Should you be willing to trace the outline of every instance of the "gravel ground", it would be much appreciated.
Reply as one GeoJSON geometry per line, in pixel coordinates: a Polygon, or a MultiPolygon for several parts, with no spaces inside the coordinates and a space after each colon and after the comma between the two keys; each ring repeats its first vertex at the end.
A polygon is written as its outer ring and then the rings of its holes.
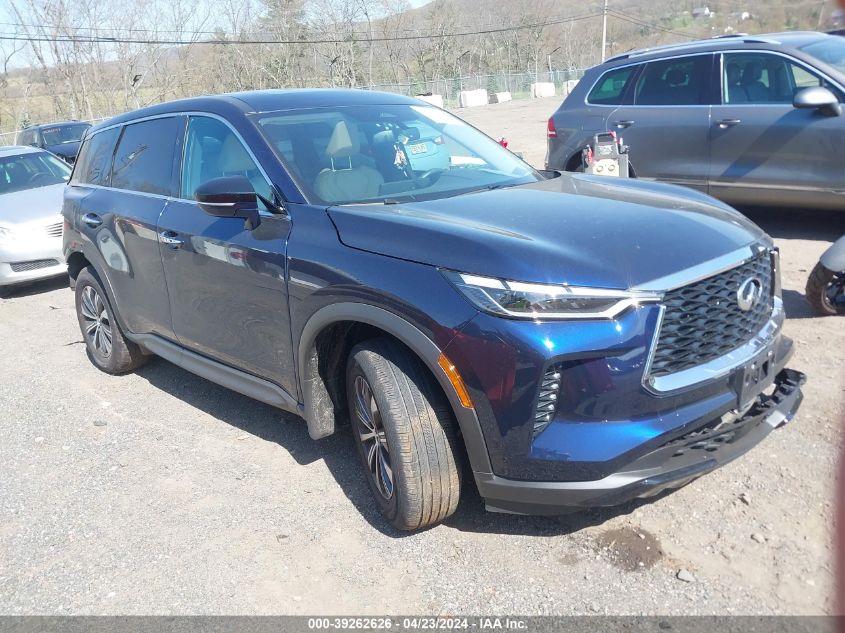
{"type": "MultiPolygon", "coordinates": [[[[348,433],[313,443],[301,421],[224,389],[157,359],[132,376],[108,377],[87,361],[65,280],[47,282],[25,289],[0,304],[0,517],[0,614],[378,614],[382,613],[501,614],[817,614],[833,612],[832,532],[834,467],[841,440],[845,320],[813,318],[801,294],[808,273],[829,242],[844,231],[843,219],[830,214],[755,212],[753,217],[775,236],[783,252],[787,333],[797,340],[795,367],[809,374],[805,403],[797,419],[744,458],[674,493],[613,511],[573,515],[557,519],[487,515],[473,486],[466,486],[461,509],[444,525],[412,536],[392,531],[375,513],[348,433]]],[[[545,121],[557,103],[528,100],[460,113],[493,136],[505,136],[535,164],[543,166],[545,121]]]]}

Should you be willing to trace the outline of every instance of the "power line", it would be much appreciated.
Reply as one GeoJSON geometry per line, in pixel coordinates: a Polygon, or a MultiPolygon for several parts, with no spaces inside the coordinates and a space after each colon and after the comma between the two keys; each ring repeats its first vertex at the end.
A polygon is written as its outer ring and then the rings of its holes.
{"type": "Polygon", "coordinates": [[[616,10],[610,8],[610,14],[619,19],[640,26],[672,34],[690,39],[698,39],[702,36],[691,33],[675,30],[656,24],[647,22],[616,10]]]}
{"type": "MultiPolygon", "coordinates": [[[[598,17],[602,13],[591,13],[536,23],[480,30],[448,33],[432,33],[413,35],[373,37],[359,37],[353,36],[340,38],[283,40],[279,39],[202,39],[195,40],[175,39],[170,40],[164,39],[123,38],[119,37],[60,35],[55,36],[35,35],[0,34],[0,40],[34,42],[101,43],[124,44],[154,44],[178,46],[182,45],[257,44],[313,45],[324,44],[369,43],[476,36],[541,28],[549,26],[586,20],[598,17]]],[[[52,27],[41,25],[42,30],[52,27]]]]}

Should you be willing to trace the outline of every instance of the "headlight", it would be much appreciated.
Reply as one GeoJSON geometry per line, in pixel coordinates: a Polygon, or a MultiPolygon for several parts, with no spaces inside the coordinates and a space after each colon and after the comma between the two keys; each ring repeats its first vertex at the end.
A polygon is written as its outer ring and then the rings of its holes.
{"type": "Polygon", "coordinates": [[[483,311],[503,317],[530,319],[611,319],[629,308],[643,303],[659,301],[661,296],[655,294],[566,286],[524,283],[449,271],[442,271],[445,276],[466,298],[483,311]]]}

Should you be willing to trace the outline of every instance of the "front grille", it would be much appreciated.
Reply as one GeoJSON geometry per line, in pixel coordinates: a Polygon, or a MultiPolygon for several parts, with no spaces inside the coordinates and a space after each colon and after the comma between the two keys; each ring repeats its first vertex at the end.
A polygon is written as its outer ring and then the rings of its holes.
{"type": "Polygon", "coordinates": [[[650,377],[661,377],[698,366],[725,355],[747,343],[761,330],[771,317],[773,309],[773,272],[770,252],[764,252],[748,262],[728,271],[667,293],[664,298],[665,312],[650,370],[650,377]],[[743,311],[739,306],[737,293],[741,285],[750,278],[757,278],[762,284],[762,296],[749,311],[743,311]]]}
{"type": "Polygon", "coordinates": [[[15,272],[25,272],[47,268],[58,265],[59,261],[55,259],[44,259],[40,260],[34,260],[25,262],[11,263],[10,265],[14,273],[15,272]]]}
{"type": "Polygon", "coordinates": [[[63,223],[62,222],[50,225],[46,227],[46,234],[50,237],[61,237],[63,229],[63,223]]]}
{"type": "Polygon", "coordinates": [[[546,370],[542,381],[538,398],[535,409],[534,424],[534,436],[537,437],[550,424],[557,409],[560,388],[561,372],[561,367],[557,365],[553,365],[546,370]]]}

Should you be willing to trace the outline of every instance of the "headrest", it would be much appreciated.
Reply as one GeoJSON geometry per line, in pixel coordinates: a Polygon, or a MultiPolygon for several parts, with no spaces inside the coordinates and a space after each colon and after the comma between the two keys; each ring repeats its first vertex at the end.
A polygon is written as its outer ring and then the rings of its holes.
{"type": "Polygon", "coordinates": [[[762,77],[763,71],[763,64],[760,62],[749,62],[745,67],[742,79],[743,83],[750,83],[759,81],[762,77]]]}
{"type": "Polygon", "coordinates": [[[326,149],[326,154],[331,158],[346,158],[360,153],[360,142],[357,129],[354,125],[343,120],[336,124],[326,149]]]}
{"type": "Polygon", "coordinates": [[[736,63],[731,63],[726,66],[726,73],[730,83],[733,84],[737,83],[740,79],[742,75],[742,68],[736,63]]]}
{"type": "Polygon", "coordinates": [[[669,85],[674,86],[680,85],[685,83],[687,78],[686,72],[679,68],[674,68],[669,70],[666,76],[666,80],[669,85]]]}
{"type": "Polygon", "coordinates": [[[225,173],[238,172],[245,172],[254,170],[256,165],[241,143],[234,134],[228,135],[223,143],[218,160],[218,166],[221,172],[225,173]]]}
{"type": "Polygon", "coordinates": [[[376,133],[373,137],[372,145],[381,145],[388,144],[392,145],[396,142],[394,132],[391,130],[387,130],[380,132],[376,133]]]}

